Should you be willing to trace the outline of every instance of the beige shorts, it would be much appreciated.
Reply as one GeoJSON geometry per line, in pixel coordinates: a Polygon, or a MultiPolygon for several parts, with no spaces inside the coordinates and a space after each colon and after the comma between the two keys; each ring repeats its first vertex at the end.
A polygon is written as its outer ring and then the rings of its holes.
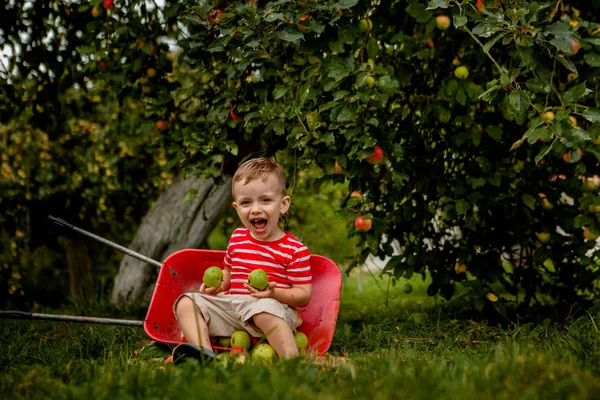
{"type": "Polygon", "coordinates": [[[264,334],[253,324],[252,317],[257,314],[262,313],[268,313],[283,319],[290,327],[292,331],[296,328],[297,320],[297,315],[295,310],[289,306],[271,298],[255,298],[248,295],[231,295],[217,296],[198,293],[185,293],[178,298],[174,305],[174,312],[177,318],[175,310],[177,303],[182,296],[187,296],[198,306],[208,326],[210,336],[230,337],[235,331],[244,330],[254,337],[260,337],[264,334]]]}

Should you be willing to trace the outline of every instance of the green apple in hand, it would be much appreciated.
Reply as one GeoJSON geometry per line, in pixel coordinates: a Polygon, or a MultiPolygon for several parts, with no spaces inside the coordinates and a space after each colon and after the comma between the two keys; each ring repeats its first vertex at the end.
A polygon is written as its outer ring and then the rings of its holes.
{"type": "Polygon", "coordinates": [[[203,282],[207,288],[212,288],[219,287],[222,281],[223,275],[221,268],[215,266],[207,268],[203,276],[203,282]]]}
{"type": "Polygon", "coordinates": [[[249,274],[248,279],[248,283],[253,287],[261,291],[266,289],[269,283],[268,277],[265,271],[261,269],[255,269],[249,274]]]}

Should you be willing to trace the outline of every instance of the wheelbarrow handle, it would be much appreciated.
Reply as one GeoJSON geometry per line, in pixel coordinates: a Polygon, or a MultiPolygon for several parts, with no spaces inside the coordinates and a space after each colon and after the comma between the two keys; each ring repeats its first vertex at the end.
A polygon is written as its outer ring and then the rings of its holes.
{"type": "Polygon", "coordinates": [[[121,252],[137,259],[150,265],[152,265],[160,269],[163,265],[161,263],[155,260],[134,251],[118,244],[101,237],[85,230],[77,227],[73,225],[62,219],[49,215],[47,219],[61,226],[73,230],[83,235],[93,239],[100,242],[121,252]]]}
{"type": "Polygon", "coordinates": [[[32,317],[33,313],[29,312],[17,311],[13,310],[3,311],[0,310],[0,318],[19,319],[32,319],[32,317]]]}
{"type": "Polygon", "coordinates": [[[116,325],[138,327],[143,327],[144,321],[136,320],[130,320],[106,318],[81,316],[60,315],[54,314],[46,314],[27,312],[12,310],[8,310],[4,311],[0,310],[0,319],[4,318],[11,319],[42,320],[64,322],[74,322],[91,324],[116,325]]]}
{"type": "Polygon", "coordinates": [[[74,228],[74,225],[69,223],[66,221],[60,218],[55,217],[49,214],[48,219],[56,224],[65,228],[72,229],[74,228]]]}

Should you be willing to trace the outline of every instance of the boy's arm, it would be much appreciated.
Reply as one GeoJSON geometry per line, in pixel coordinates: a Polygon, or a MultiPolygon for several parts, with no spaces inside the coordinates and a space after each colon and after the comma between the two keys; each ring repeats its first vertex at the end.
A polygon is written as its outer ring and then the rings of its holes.
{"type": "Polygon", "coordinates": [[[292,288],[276,288],[276,282],[270,282],[268,287],[264,290],[260,291],[245,283],[244,286],[251,292],[251,296],[258,298],[274,298],[280,302],[288,305],[291,307],[302,307],[309,304],[312,294],[312,284],[292,284],[292,288]]]}

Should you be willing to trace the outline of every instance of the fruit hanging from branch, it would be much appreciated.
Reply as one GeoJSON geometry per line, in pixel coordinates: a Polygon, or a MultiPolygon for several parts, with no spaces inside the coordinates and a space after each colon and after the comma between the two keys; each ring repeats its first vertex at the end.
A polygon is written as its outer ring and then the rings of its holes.
{"type": "Polygon", "coordinates": [[[366,161],[372,164],[376,164],[380,163],[383,157],[383,150],[378,146],[374,146],[373,151],[375,152],[369,156],[365,158],[366,161]]]}

